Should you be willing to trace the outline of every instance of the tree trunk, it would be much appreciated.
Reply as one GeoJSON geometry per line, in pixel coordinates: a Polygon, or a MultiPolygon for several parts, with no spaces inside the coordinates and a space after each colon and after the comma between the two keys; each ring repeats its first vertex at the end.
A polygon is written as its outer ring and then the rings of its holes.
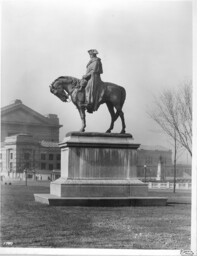
{"type": "Polygon", "coordinates": [[[176,166],[177,152],[177,145],[176,136],[176,132],[175,130],[174,141],[174,180],[173,193],[177,192],[176,191],[176,166]]]}

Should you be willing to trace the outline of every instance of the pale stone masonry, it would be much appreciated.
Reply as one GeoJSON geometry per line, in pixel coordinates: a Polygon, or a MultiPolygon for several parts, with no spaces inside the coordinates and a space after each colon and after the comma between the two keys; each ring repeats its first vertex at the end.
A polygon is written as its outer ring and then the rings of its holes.
{"type": "Polygon", "coordinates": [[[1,177],[6,174],[12,177],[17,177],[17,175],[23,173],[25,169],[30,170],[39,171],[39,174],[48,170],[52,172],[52,170],[60,170],[60,163],[61,159],[60,154],[60,149],[58,145],[59,141],[59,129],[63,126],[59,124],[59,120],[57,114],[49,114],[45,116],[35,111],[23,104],[21,100],[16,100],[11,104],[1,109],[1,141],[0,164],[1,177]]]}
{"type": "Polygon", "coordinates": [[[116,206],[165,206],[167,203],[167,198],[155,197],[148,196],[148,185],[138,180],[136,173],[137,151],[139,144],[133,142],[132,135],[130,134],[91,133],[75,132],[69,132],[60,144],[61,150],[61,177],[50,183],[50,194],[34,194],[35,200],[49,205],[68,206],[116,206]]]}
{"type": "Polygon", "coordinates": [[[23,104],[21,100],[15,100],[15,102],[5,107],[1,108],[1,141],[5,141],[5,137],[15,135],[21,133],[27,134],[31,134],[36,140],[41,141],[41,140],[59,142],[59,129],[63,126],[59,124],[59,120],[56,114],[49,114],[44,116],[23,104]]]}

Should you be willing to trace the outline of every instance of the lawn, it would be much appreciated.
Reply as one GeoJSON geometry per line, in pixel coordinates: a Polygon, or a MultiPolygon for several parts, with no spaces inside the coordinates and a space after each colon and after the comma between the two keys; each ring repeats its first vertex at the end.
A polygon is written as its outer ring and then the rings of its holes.
{"type": "Polygon", "coordinates": [[[1,237],[0,246],[4,246],[6,241],[13,242],[13,247],[42,247],[65,248],[89,248],[152,249],[190,249],[190,224],[191,204],[181,203],[181,198],[190,199],[191,194],[178,192],[175,195],[171,192],[150,192],[150,196],[167,196],[173,203],[165,207],[87,207],[54,207],[41,204],[34,201],[34,193],[49,193],[49,187],[47,183],[29,183],[27,187],[23,184],[1,185],[1,237]]]}

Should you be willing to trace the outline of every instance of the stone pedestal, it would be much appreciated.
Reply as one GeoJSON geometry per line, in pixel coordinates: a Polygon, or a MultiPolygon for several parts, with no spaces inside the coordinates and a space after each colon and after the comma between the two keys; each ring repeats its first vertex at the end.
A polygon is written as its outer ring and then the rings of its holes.
{"type": "MultiPolygon", "coordinates": [[[[60,144],[61,150],[61,177],[50,184],[50,195],[40,196],[42,195],[34,195],[37,201],[54,205],[86,205],[91,206],[108,205],[133,205],[131,201],[133,199],[145,198],[148,194],[148,185],[137,179],[136,171],[137,157],[137,150],[140,144],[134,144],[131,134],[116,134],[94,133],[90,133],[70,132],[60,144]]],[[[150,199],[143,204],[147,205],[150,199]]],[[[141,200],[139,205],[143,205],[141,200]]]]}
{"type": "Polygon", "coordinates": [[[147,195],[147,185],[144,184],[136,178],[136,172],[137,150],[140,144],[134,144],[133,141],[132,136],[129,134],[122,135],[118,134],[84,133],[71,132],[67,136],[62,143],[59,144],[61,148],[61,178],[51,183],[50,192],[52,194],[61,197],[114,197],[143,196],[147,195]]]}

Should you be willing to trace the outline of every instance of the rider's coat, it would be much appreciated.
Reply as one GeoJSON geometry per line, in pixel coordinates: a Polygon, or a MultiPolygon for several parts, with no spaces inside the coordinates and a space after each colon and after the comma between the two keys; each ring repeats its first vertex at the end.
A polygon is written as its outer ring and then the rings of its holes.
{"type": "Polygon", "coordinates": [[[87,66],[87,70],[85,76],[84,74],[84,78],[88,81],[86,88],[86,102],[87,102],[92,105],[93,109],[93,111],[96,111],[98,109],[98,105],[100,97],[100,95],[102,91],[102,82],[100,76],[103,72],[102,66],[101,59],[97,57],[93,57],[88,63],[87,66]]]}

